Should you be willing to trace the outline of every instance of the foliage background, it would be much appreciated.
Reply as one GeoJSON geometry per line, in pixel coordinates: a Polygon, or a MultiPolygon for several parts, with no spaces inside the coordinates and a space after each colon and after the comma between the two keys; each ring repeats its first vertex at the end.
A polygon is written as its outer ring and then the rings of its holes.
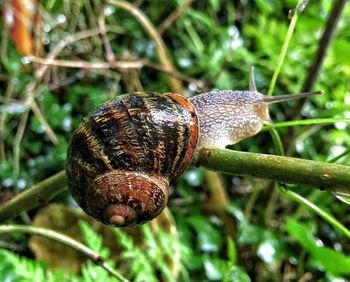
{"type": "MultiPolygon", "coordinates": [[[[273,183],[259,180],[225,175],[215,185],[215,176],[208,174],[201,168],[190,168],[172,189],[169,207],[172,215],[136,231],[114,230],[111,238],[120,246],[117,256],[113,244],[103,247],[102,227],[81,223],[82,240],[92,248],[110,258],[110,262],[127,278],[136,281],[166,280],[193,281],[336,281],[347,281],[350,271],[349,240],[306,208],[278,195],[273,183]]],[[[80,121],[92,108],[117,95],[136,90],[167,92],[172,90],[165,72],[148,65],[136,70],[123,67],[94,69],[51,66],[40,80],[34,72],[42,65],[32,63],[30,57],[19,54],[9,35],[9,30],[2,21],[0,78],[1,100],[1,131],[0,202],[64,168],[67,146],[70,136],[80,121]],[[38,106],[33,110],[33,99],[38,106]],[[28,88],[35,85],[33,93],[28,88]]],[[[248,67],[255,65],[256,83],[260,92],[266,93],[289,25],[288,12],[297,5],[297,1],[229,1],[211,0],[207,1],[195,1],[161,34],[177,71],[185,76],[184,93],[187,97],[209,89],[248,89],[248,67]]],[[[159,62],[154,44],[143,28],[130,13],[100,0],[63,1],[47,0],[40,3],[40,31],[37,36],[35,56],[43,58],[64,39],[83,31],[97,29],[101,18],[105,21],[110,46],[117,62],[146,60],[155,64],[159,62]]],[[[334,39],[329,49],[314,89],[322,89],[325,95],[304,102],[301,112],[295,112],[295,102],[271,106],[271,115],[274,122],[302,118],[350,117],[349,103],[350,51],[350,6],[346,5],[334,39]]],[[[307,76],[333,1],[311,1],[299,18],[273,95],[300,92],[307,76]]],[[[33,238],[15,234],[1,238],[1,251],[0,280],[18,281],[31,280],[89,281],[97,277],[105,277],[112,280],[104,270],[90,263],[85,263],[76,274],[48,268],[28,244],[33,238]]],[[[330,161],[342,154],[337,162],[350,166],[349,148],[350,142],[348,123],[341,122],[331,125],[296,126],[292,131],[287,128],[279,129],[288,155],[307,159],[330,161]]],[[[61,51],[55,59],[90,62],[108,62],[104,37],[97,33],[92,36],[75,41],[61,51]]],[[[300,194],[340,220],[346,226],[350,226],[349,207],[329,193],[292,186],[300,194]]],[[[161,27],[164,21],[183,1],[141,1],[131,1],[142,10],[156,27],[161,27]]],[[[232,147],[236,149],[254,152],[277,153],[269,133],[264,132],[232,147]]],[[[24,224],[35,224],[40,210],[34,210],[12,221],[24,224]]],[[[55,202],[74,207],[74,202],[66,192],[56,197],[55,202]]],[[[66,221],[66,217],[62,215],[60,221],[66,221]]]]}

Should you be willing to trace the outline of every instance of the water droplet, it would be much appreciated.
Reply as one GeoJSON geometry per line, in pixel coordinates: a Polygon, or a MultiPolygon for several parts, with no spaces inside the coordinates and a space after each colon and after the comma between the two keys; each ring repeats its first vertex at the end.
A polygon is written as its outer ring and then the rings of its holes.
{"type": "Polygon", "coordinates": [[[6,24],[10,27],[14,25],[14,13],[13,9],[9,8],[6,8],[5,11],[5,20],[6,24]]]}
{"type": "Polygon", "coordinates": [[[10,103],[5,106],[4,107],[6,112],[10,113],[14,113],[14,114],[18,113],[22,113],[24,112],[26,108],[24,104],[22,103],[10,103]]]}
{"type": "Polygon", "coordinates": [[[228,31],[230,36],[233,37],[237,38],[239,35],[239,31],[237,27],[235,26],[231,26],[228,31]]]}
{"type": "Polygon", "coordinates": [[[257,252],[259,257],[266,263],[273,263],[275,254],[276,253],[275,248],[271,243],[267,241],[268,242],[263,242],[263,243],[259,245],[258,252],[257,252]]]}
{"type": "Polygon", "coordinates": [[[340,193],[336,192],[332,192],[336,198],[340,200],[342,202],[348,205],[350,205],[350,195],[348,194],[340,193]]]}
{"type": "Polygon", "coordinates": [[[21,60],[23,64],[28,64],[32,62],[32,58],[29,56],[24,56],[24,58],[23,56],[21,60]]]}
{"type": "Polygon", "coordinates": [[[319,247],[323,247],[324,245],[325,244],[321,241],[323,240],[317,239],[315,241],[316,246],[319,247]]]}
{"type": "Polygon", "coordinates": [[[30,1],[24,1],[24,5],[27,10],[31,12],[35,12],[36,8],[34,4],[35,3],[33,3],[30,1]]]}
{"type": "Polygon", "coordinates": [[[335,123],[335,126],[336,128],[341,130],[346,128],[347,124],[346,122],[339,122],[335,123]]]}
{"type": "Polygon", "coordinates": [[[198,88],[196,84],[194,83],[189,83],[188,87],[190,91],[194,92],[198,91],[198,88]]]}
{"type": "Polygon", "coordinates": [[[44,24],[43,27],[43,31],[47,33],[51,31],[51,26],[48,24],[44,24]]]}
{"type": "Polygon", "coordinates": [[[293,16],[296,10],[294,9],[292,9],[288,11],[288,18],[289,20],[292,19],[293,16]]]}
{"type": "Polygon", "coordinates": [[[26,187],[26,181],[24,179],[20,179],[17,181],[17,185],[16,185],[18,189],[22,190],[23,189],[26,187]]]}
{"type": "Polygon", "coordinates": [[[70,103],[65,103],[63,106],[63,110],[67,111],[68,112],[72,110],[72,104],[70,103]]]}
{"type": "Polygon", "coordinates": [[[72,121],[69,117],[65,117],[63,120],[63,129],[68,132],[72,129],[72,121]]]}
{"type": "Polygon", "coordinates": [[[187,68],[192,66],[193,64],[192,65],[192,60],[191,60],[188,58],[179,58],[178,61],[179,65],[184,68],[187,68]]]}
{"type": "Polygon", "coordinates": [[[64,14],[60,14],[58,15],[57,15],[56,19],[59,24],[61,24],[65,22],[66,22],[66,16],[64,14]]]}
{"type": "Polygon", "coordinates": [[[11,83],[14,85],[18,85],[19,83],[19,79],[17,77],[13,77],[11,80],[11,83]]]}
{"type": "Polygon", "coordinates": [[[343,249],[341,244],[337,243],[333,243],[335,244],[333,246],[336,251],[341,252],[342,252],[342,248],[343,249]]]}
{"type": "Polygon", "coordinates": [[[185,177],[188,183],[192,186],[199,186],[201,183],[200,170],[196,169],[190,169],[185,175],[185,177]]]}
{"type": "Polygon", "coordinates": [[[332,102],[327,102],[325,105],[326,109],[330,109],[334,108],[334,103],[332,102]]]}
{"type": "Polygon", "coordinates": [[[115,12],[115,8],[112,6],[107,6],[105,7],[104,8],[104,12],[105,16],[108,16],[114,13],[115,12]]]}
{"type": "Polygon", "coordinates": [[[42,42],[44,45],[48,45],[50,42],[49,38],[45,37],[43,37],[42,40],[42,42]]]}
{"type": "Polygon", "coordinates": [[[13,179],[9,178],[5,178],[7,179],[4,179],[2,183],[4,187],[9,187],[13,185],[13,179]]]}
{"type": "Polygon", "coordinates": [[[297,140],[295,144],[296,148],[296,150],[299,154],[300,153],[304,152],[305,148],[305,145],[303,141],[299,140],[297,140]]]}

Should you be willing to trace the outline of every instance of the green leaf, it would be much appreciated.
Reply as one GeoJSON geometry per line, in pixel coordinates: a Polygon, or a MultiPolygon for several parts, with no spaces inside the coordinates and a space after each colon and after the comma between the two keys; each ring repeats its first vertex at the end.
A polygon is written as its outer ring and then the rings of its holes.
{"type": "Polygon", "coordinates": [[[335,275],[346,275],[350,274],[350,257],[336,251],[332,249],[327,247],[319,246],[320,240],[313,236],[312,229],[307,224],[298,222],[295,218],[289,218],[285,226],[286,229],[290,236],[291,236],[306,250],[310,253],[311,257],[311,262],[316,266],[335,275]]]}
{"type": "Polygon", "coordinates": [[[225,276],[223,280],[225,282],[237,282],[250,282],[251,280],[249,276],[245,270],[244,269],[244,268],[234,265],[230,267],[225,275],[225,276]]]}
{"type": "Polygon", "coordinates": [[[79,221],[79,225],[82,232],[83,240],[87,245],[89,247],[93,250],[100,254],[103,257],[108,257],[109,253],[108,249],[103,247],[103,241],[102,236],[96,233],[90,226],[87,222],[83,221],[79,221]]]}
{"type": "Polygon", "coordinates": [[[215,257],[206,256],[204,259],[204,268],[208,279],[211,280],[221,280],[223,277],[225,273],[226,265],[225,261],[215,257]]]}
{"type": "Polygon", "coordinates": [[[207,219],[208,218],[202,217],[197,216],[195,217],[191,217],[187,220],[195,230],[196,230],[199,247],[202,251],[207,252],[214,252],[219,250],[222,243],[222,240],[218,229],[213,226],[207,219]]]}

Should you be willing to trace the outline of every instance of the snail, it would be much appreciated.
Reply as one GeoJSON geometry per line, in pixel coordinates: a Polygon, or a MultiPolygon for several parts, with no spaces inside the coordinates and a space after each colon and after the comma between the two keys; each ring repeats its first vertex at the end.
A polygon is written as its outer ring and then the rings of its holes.
{"type": "Polygon", "coordinates": [[[194,157],[201,148],[221,148],[238,142],[259,132],[265,123],[270,121],[268,107],[271,103],[306,97],[321,93],[319,92],[277,96],[265,96],[256,90],[252,71],[251,70],[249,91],[228,90],[207,92],[187,99],[177,94],[139,93],[124,94],[96,108],[81,123],[74,133],[69,144],[66,168],[69,189],[74,198],[84,211],[101,222],[119,227],[125,227],[145,223],[158,215],[168,203],[169,185],[175,182],[191,163],[194,157]]]}

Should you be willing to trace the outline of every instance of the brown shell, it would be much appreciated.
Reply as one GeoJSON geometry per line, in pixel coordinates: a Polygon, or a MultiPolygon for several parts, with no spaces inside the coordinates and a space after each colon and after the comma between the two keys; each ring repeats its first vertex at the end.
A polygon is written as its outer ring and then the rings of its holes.
{"type": "Polygon", "coordinates": [[[66,168],[69,189],[77,202],[87,213],[105,223],[110,223],[106,219],[105,211],[110,204],[131,204],[137,209],[140,220],[132,223],[136,224],[154,217],[165,207],[168,196],[168,183],[173,183],[191,163],[198,141],[199,132],[197,115],[193,106],[184,98],[175,94],[162,95],[154,93],[133,93],[119,96],[115,99],[96,108],[80,125],[73,135],[69,145],[66,168]],[[165,203],[159,204],[150,194],[149,187],[143,183],[141,187],[136,187],[140,181],[127,180],[128,186],[135,186],[135,197],[125,183],[119,180],[115,184],[112,179],[104,178],[104,174],[113,175],[112,171],[118,171],[118,180],[121,171],[125,171],[130,176],[133,172],[136,176],[140,174],[149,176],[155,184],[163,183],[156,193],[165,203]],[[101,182],[107,183],[101,189],[101,182]],[[150,206],[155,207],[153,211],[149,211],[150,206]],[[142,203],[151,199],[152,203],[142,203]],[[144,200],[140,191],[144,191],[144,200]],[[116,188],[119,183],[122,187],[116,188]]]}

